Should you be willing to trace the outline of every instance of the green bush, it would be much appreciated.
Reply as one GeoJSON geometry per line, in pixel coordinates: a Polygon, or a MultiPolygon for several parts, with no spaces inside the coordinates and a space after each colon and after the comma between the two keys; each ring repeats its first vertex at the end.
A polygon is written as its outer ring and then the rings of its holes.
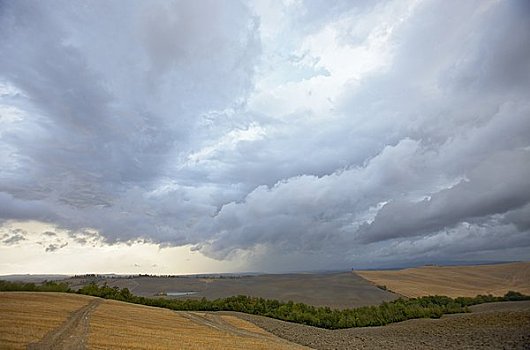
{"type": "Polygon", "coordinates": [[[0,291],[21,291],[44,292],[72,292],[67,283],[60,283],[52,281],[45,281],[41,284],[37,285],[33,283],[15,282],[6,281],[0,280],[0,291]]]}
{"type": "MultiPolygon", "coordinates": [[[[175,310],[196,311],[234,311],[265,316],[287,321],[329,329],[375,326],[379,326],[416,318],[438,318],[445,314],[469,312],[468,306],[489,302],[523,300],[530,300],[530,297],[517,292],[511,291],[502,297],[496,297],[489,295],[479,295],[473,298],[467,297],[461,297],[454,299],[444,296],[429,296],[409,299],[401,298],[391,302],[385,302],[378,306],[369,306],[350,309],[338,310],[327,307],[317,307],[301,303],[287,302],[240,295],[221,299],[209,300],[203,298],[199,300],[183,299],[149,298],[134,295],[126,288],[110,287],[106,283],[100,286],[93,282],[80,289],[76,293],[175,310]]],[[[39,291],[72,292],[65,283],[46,282],[41,285],[36,285],[32,283],[21,283],[0,281],[0,291],[39,291]]]]}

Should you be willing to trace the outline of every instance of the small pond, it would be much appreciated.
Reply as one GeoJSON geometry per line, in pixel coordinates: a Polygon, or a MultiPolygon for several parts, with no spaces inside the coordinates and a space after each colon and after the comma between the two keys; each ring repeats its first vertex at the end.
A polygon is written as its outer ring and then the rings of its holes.
{"type": "Polygon", "coordinates": [[[196,294],[198,292],[192,291],[187,291],[183,292],[167,292],[166,295],[169,296],[184,296],[196,294]]]}

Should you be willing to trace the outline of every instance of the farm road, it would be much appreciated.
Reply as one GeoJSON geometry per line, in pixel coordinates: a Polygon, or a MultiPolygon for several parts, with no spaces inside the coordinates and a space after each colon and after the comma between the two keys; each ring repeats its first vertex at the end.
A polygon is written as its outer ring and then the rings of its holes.
{"type": "Polygon", "coordinates": [[[90,315],[98,306],[102,301],[102,299],[97,299],[92,301],[88,304],[72,313],[59,327],[51,331],[42,339],[36,343],[28,344],[28,350],[66,349],[85,349],[88,332],[90,315]]]}

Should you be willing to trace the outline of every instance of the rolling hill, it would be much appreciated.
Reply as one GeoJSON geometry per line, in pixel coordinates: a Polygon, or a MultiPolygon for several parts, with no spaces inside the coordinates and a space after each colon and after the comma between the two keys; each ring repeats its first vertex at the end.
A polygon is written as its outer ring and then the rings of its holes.
{"type": "Polygon", "coordinates": [[[357,274],[377,285],[385,286],[393,292],[409,297],[416,297],[430,295],[443,295],[453,297],[467,296],[471,297],[481,294],[489,294],[500,296],[511,290],[530,295],[530,262],[511,263],[490,265],[456,266],[427,266],[397,270],[356,271],[357,274]]]}

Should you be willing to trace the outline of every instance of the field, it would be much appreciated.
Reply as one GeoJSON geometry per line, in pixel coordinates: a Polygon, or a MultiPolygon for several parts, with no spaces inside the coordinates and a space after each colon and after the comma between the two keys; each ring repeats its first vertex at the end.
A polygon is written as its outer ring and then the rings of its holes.
{"type": "Polygon", "coordinates": [[[72,295],[60,293],[34,293],[19,292],[15,293],[0,293],[0,349],[25,349],[27,344],[39,341],[49,332],[58,327],[64,322],[71,313],[87,305],[93,298],[85,296],[72,295]]]}
{"type": "Polygon", "coordinates": [[[98,349],[120,348],[125,349],[247,349],[298,349],[303,347],[277,337],[261,329],[249,322],[232,316],[190,312],[178,312],[77,295],[56,293],[30,293],[10,292],[0,294],[0,349],[75,349],[79,348],[98,349]]]}
{"type": "Polygon", "coordinates": [[[325,349],[434,349],[442,348],[527,349],[530,344],[530,301],[490,303],[472,306],[471,313],[446,315],[438,319],[415,319],[379,327],[372,327],[329,330],[291,323],[265,317],[234,312],[175,311],[74,294],[38,292],[0,292],[0,349],[300,349],[304,348],[325,349]]]}
{"type": "Polygon", "coordinates": [[[472,313],[450,315],[444,316],[439,319],[415,319],[380,327],[354,328],[338,330],[328,330],[291,323],[253,315],[239,314],[238,316],[251,321],[263,328],[285,339],[317,349],[386,349],[399,350],[422,349],[530,349],[530,301],[519,301],[484,304],[471,307],[472,313]]]}
{"type": "Polygon", "coordinates": [[[497,296],[503,295],[510,290],[530,295],[530,262],[503,264],[467,266],[428,266],[398,270],[356,271],[357,274],[372,282],[376,285],[383,285],[393,292],[409,297],[416,297],[430,295],[443,295],[452,297],[467,296],[472,297],[478,294],[491,294],[497,296]]]}
{"type": "MultiPolygon", "coordinates": [[[[377,305],[384,301],[389,301],[398,298],[395,294],[379,289],[371,283],[351,272],[342,272],[340,273],[289,274],[270,274],[232,278],[174,277],[170,278],[158,277],[111,278],[99,281],[99,285],[105,282],[110,286],[117,286],[121,288],[127,288],[134,294],[144,296],[153,296],[162,292],[168,292],[193,291],[198,293],[184,297],[192,299],[199,299],[203,297],[209,299],[224,298],[236,295],[245,295],[285,301],[290,300],[316,306],[328,306],[334,308],[347,308],[371,305],[377,305]]],[[[74,288],[78,288],[87,283],[86,279],[78,278],[66,280],[74,288]]]]}

